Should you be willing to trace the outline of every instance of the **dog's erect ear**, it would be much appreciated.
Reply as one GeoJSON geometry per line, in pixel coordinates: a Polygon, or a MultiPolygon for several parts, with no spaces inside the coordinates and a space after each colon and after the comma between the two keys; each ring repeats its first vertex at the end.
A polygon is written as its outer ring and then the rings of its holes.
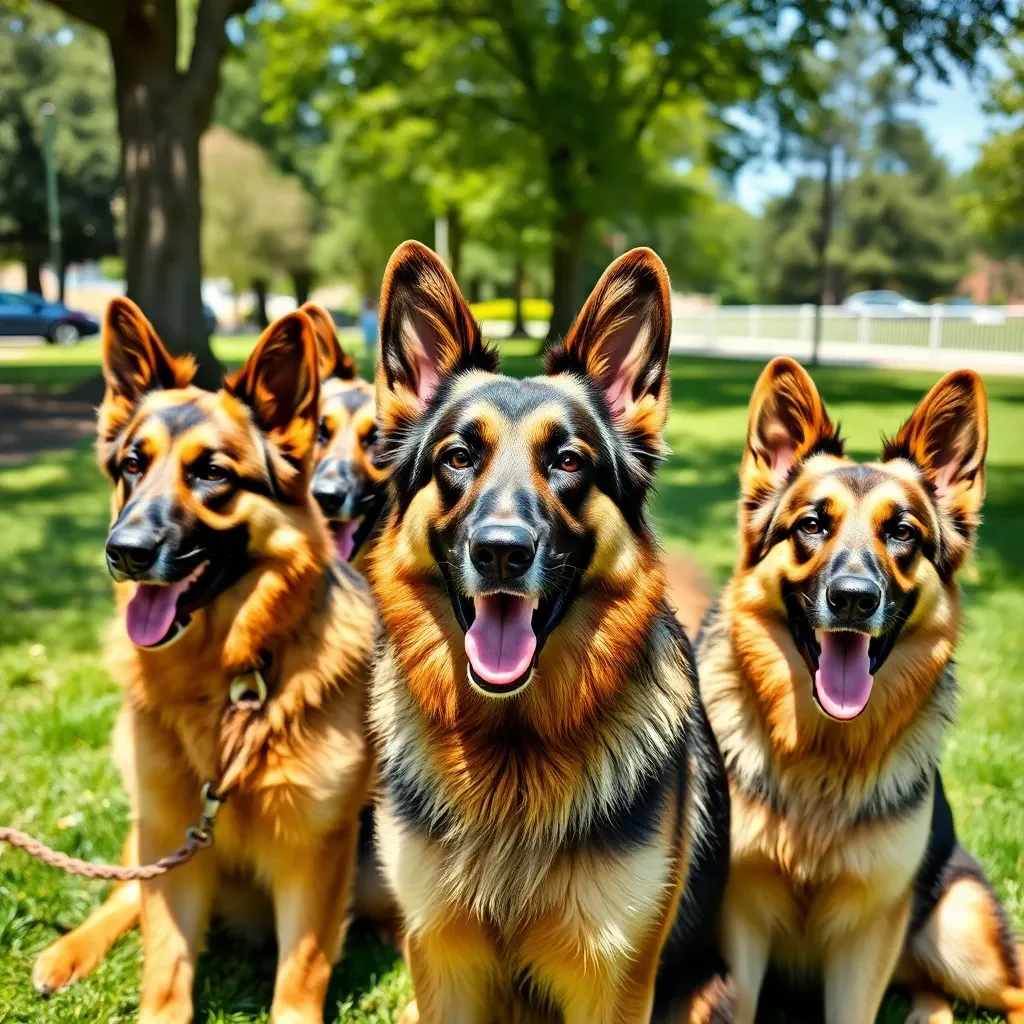
{"type": "Polygon", "coordinates": [[[744,491],[750,491],[749,484],[777,486],[785,480],[793,466],[813,452],[823,451],[839,456],[843,455],[843,445],[836,426],[832,423],[811,377],[797,362],[787,357],[777,357],[766,366],[756,383],[750,402],[746,445],[741,472],[744,491]]]}
{"type": "MultiPolygon", "coordinates": [[[[985,489],[984,465],[987,451],[988,431],[987,397],[980,375],[968,369],[950,372],[934,385],[893,439],[884,445],[882,460],[905,459],[916,465],[930,486],[941,510],[951,517],[957,533],[969,544],[977,527],[985,489]]],[[[956,565],[966,553],[966,545],[962,551],[950,553],[956,565]]]]}
{"type": "Polygon", "coordinates": [[[380,356],[377,372],[377,409],[384,431],[390,431],[401,425],[418,419],[441,384],[455,373],[478,368],[493,373],[497,368],[497,354],[483,343],[481,333],[450,271],[436,254],[417,241],[406,241],[395,250],[387,265],[382,288],[380,312],[380,356]]]}
{"type": "Polygon", "coordinates": [[[798,363],[787,357],[777,357],[766,366],[755,385],[750,402],[746,443],[740,470],[741,496],[741,530],[750,557],[759,557],[763,538],[776,498],[794,466],[812,454],[824,453],[840,457],[844,455],[844,445],[836,426],[830,419],[813,380],[798,363]]]}
{"type": "MultiPolygon", "coordinates": [[[[314,445],[318,418],[319,383],[316,341],[313,323],[304,311],[295,311],[279,318],[264,331],[244,366],[224,381],[224,389],[249,407],[256,425],[274,444],[277,451],[296,471],[295,477],[307,469],[314,445]]],[[[293,474],[288,474],[288,482],[293,481],[293,474]]]]}
{"type": "Polygon", "coordinates": [[[98,416],[98,440],[101,463],[106,466],[112,454],[109,448],[127,424],[137,403],[150,390],[188,387],[194,377],[196,366],[192,356],[173,357],[169,354],[152,326],[136,304],[127,298],[114,298],[108,305],[102,329],[102,357],[105,392],[98,416]]]}
{"type": "Polygon", "coordinates": [[[636,248],[619,257],[608,267],[573,324],[565,341],[550,351],[547,358],[548,373],[574,372],[590,377],[600,386],[616,421],[653,438],[660,438],[669,411],[670,383],[667,364],[671,330],[670,286],[667,272],[660,258],[649,248],[636,248]]]}
{"type": "Polygon", "coordinates": [[[334,377],[341,380],[353,380],[358,374],[358,369],[354,358],[343,351],[337,338],[335,324],[331,315],[325,308],[315,303],[307,302],[299,309],[309,317],[313,325],[316,337],[319,375],[321,381],[334,377]]]}

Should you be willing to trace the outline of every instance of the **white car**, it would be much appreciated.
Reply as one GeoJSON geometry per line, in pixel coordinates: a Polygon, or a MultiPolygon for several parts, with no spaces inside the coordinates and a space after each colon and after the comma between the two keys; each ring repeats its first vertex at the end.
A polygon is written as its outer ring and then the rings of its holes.
{"type": "Polygon", "coordinates": [[[927,314],[927,307],[894,291],[888,290],[873,290],[853,293],[843,301],[843,307],[854,311],[868,314],[877,313],[882,315],[891,314],[920,316],[927,314]]]}

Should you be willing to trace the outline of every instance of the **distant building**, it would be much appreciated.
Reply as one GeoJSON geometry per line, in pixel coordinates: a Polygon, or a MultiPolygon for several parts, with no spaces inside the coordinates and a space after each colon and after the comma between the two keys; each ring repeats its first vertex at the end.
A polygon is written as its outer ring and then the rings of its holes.
{"type": "Polygon", "coordinates": [[[972,257],[972,269],[959,283],[956,289],[957,294],[968,296],[979,305],[1024,304],[1024,262],[1015,258],[999,260],[978,251],[972,257]]]}

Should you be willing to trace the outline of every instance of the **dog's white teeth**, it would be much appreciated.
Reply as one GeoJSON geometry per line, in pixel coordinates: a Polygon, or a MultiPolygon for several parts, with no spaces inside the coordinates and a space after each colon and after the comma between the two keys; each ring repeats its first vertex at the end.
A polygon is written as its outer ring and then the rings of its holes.
{"type": "Polygon", "coordinates": [[[820,646],[822,642],[823,638],[824,631],[819,629],[815,629],[814,632],[815,638],[819,645],[820,646]]]}

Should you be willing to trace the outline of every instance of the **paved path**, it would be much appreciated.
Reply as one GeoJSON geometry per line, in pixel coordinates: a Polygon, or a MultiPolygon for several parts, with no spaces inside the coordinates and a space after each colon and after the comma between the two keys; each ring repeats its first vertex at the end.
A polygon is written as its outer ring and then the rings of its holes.
{"type": "Polygon", "coordinates": [[[93,434],[95,427],[95,402],[74,393],[60,393],[42,392],[30,386],[0,384],[0,468],[20,464],[45,451],[64,449],[93,434]]]}

